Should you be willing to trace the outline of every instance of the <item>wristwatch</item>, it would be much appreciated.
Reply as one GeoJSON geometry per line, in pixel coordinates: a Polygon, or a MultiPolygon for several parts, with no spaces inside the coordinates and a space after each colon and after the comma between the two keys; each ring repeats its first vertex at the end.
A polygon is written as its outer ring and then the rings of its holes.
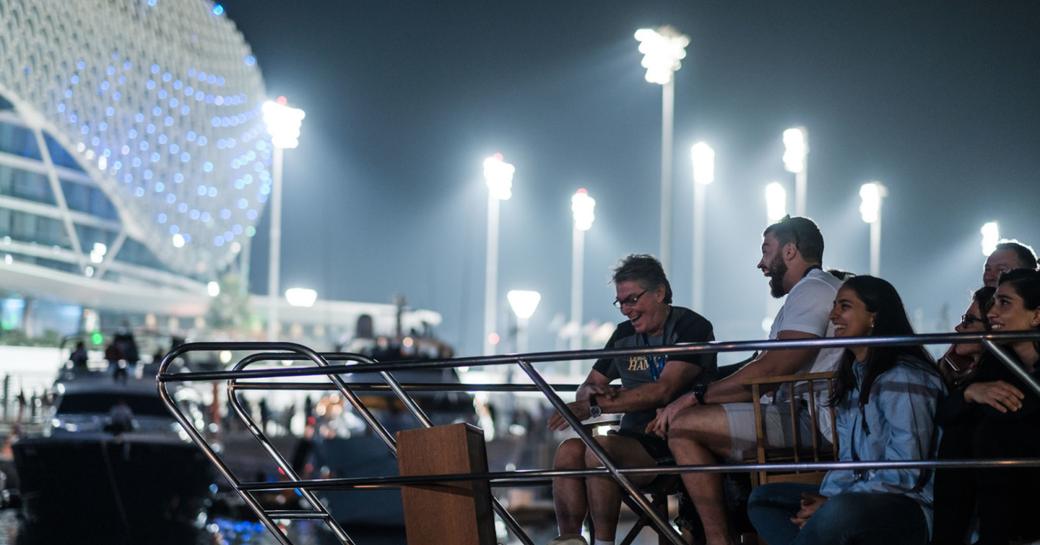
{"type": "Polygon", "coordinates": [[[598,405],[595,394],[588,396],[589,410],[589,415],[591,419],[599,418],[602,414],[602,408],[598,405]]]}
{"type": "Polygon", "coordinates": [[[702,383],[698,383],[693,386],[692,391],[692,396],[696,399],[697,403],[701,405],[705,404],[705,395],[707,388],[707,384],[702,383]]]}

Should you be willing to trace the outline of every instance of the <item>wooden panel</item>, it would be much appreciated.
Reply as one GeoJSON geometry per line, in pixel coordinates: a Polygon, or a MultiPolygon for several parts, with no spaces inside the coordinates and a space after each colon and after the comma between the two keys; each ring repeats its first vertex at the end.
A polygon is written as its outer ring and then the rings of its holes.
{"type": "MultiPolygon", "coordinates": [[[[486,481],[440,483],[428,485],[402,487],[407,541],[408,545],[495,545],[495,538],[490,489],[486,481]]],[[[467,424],[454,424],[422,429],[405,430],[397,433],[399,474],[409,476],[487,472],[486,450],[481,429],[467,424]]]]}

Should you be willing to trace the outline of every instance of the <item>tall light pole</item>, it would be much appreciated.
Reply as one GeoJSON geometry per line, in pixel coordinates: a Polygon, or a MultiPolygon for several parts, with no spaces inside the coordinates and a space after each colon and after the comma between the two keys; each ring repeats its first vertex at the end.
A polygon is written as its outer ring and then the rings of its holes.
{"type": "Polygon", "coordinates": [[[529,320],[537,308],[541,298],[540,292],[529,290],[510,290],[507,294],[507,299],[517,319],[517,352],[521,353],[525,353],[529,350],[528,337],[528,326],[529,320]]]}
{"type": "Polygon", "coordinates": [[[661,175],[660,261],[667,275],[670,267],[670,239],[672,224],[671,197],[673,122],[674,98],[674,74],[681,66],[681,61],[686,55],[685,48],[690,42],[689,37],[680,33],[670,26],[665,26],[655,29],[644,28],[636,31],[635,38],[640,43],[639,50],[643,55],[641,64],[646,70],[645,80],[662,86],[662,130],[661,175]]]}
{"type": "Polygon", "coordinates": [[[483,354],[493,355],[498,341],[496,330],[497,292],[498,233],[499,227],[499,202],[511,198],[512,183],[515,167],[504,161],[500,152],[484,160],[483,171],[488,191],[485,291],[485,302],[483,354]]]}
{"type": "Polygon", "coordinates": [[[887,195],[887,190],[880,182],[872,181],[862,185],[859,191],[861,200],[860,211],[862,220],[870,225],[870,275],[880,278],[881,240],[881,217],[882,201],[887,195]]]}
{"type": "Polygon", "coordinates": [[[980,229],[981,239],[981,249],[983,256],[987,257],[995,251],[1000,239],[999,223],[995,221],[991,221],[984,224],[980,229]]]}
{"type": "MultiPolygon", "coordinates": [[[[579,188],[571,198],[571,207],[573,219],[572,240],[571,313],[571,322],[574,326],[574,334],[570,340],[570,349],[575,350],[582,349],[583,293],[583,272],[584,238],[585,232],[590,229],[595,219],[595,200],[590,196],[585,188],[579,188]]],[[[571,373],[577,376],[580,372],[580,361],[572,361],[571,366],[571,373]]]]}
{"type": "Polygon", "coordinates": [[[694,191],[693,196],[693,246],[692,250],[693,262],[693,308],[697,311],[703,311],[704,232],[705,198],[707,186],[714,181],[715,152],[706,142],[698,142],[691,147],[691,157],[693,172],[694,191]]]}
{"type": "Polygon", "coordinates": [[[803,127],[795,127],[784,130],[782,137],[785,148],[783,159],[784,164],[787,171],[795,174],[795,215],[800,216],[806,216],[807,172],[807,158],[809,150],[807,130],[803,127]]]}
{"type": "Polygon", "coordinates": [[[271,216],[269,262],[268,267],[268,309],[267,340],[274,341],[279,330],[278,306],[280,302],[278,292],[280,268],[281,216],[281,204],[283,161],[283,153],[285,149],[297,148],[301,125],[306,113],[302,110],[288,106],[285,97],[279,97],[274,101],[266,101],[262,107],[262,114],[274,147],[272,166],[271,216]]]}

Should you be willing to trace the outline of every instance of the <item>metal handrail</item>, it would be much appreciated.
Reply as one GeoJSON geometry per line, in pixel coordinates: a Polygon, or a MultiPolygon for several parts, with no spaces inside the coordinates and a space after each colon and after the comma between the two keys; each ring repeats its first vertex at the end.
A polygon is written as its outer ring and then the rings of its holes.
{"type": "MultiPolygon", "coordinates": [[[[915,461],[879,461],[693,465],[665,467],[619,468],[554,391],[575,389],[574,385],[549,385],[531,364],[536,363],[652,354],[675,356],[772,349],[835,348],[850,346],[897,346],[935,344],[981,343],[1040,397],[1040,384],[1019,367],[998,341],[1040,340],[1040,332],[1002,332],[789,340],[686,343],[666,347],[566,351],[383,364],[353,353],[319,353],[296,343],[265,342],[191,343],[176,348],[164,356],[156,379],[160,396],[186,432],[235,489],[282,545],[292,544],[273,522],[282,511],[264,510],[251,493],[261,491],[294,489],[300,491],[316,511],[284,513],[287,518],[320,518],[326,522],[343,544],[355,544],[311,492],[318,489],[381,488],[436,482],[485,480],[492,486],[545,483],[546,478],[564,476],[611,476],[626,492],[659,533],[674,545],[684,545],[679,535],[654,510],[627,476],[645,474],[677,474],[693,472],[792,471],[870,468],[1040,467],[1040,459],[915,461]],[[356,396],[355,390],[392,391],[425,428],[432,425],[428,417],[409,395],[407,391],[541,391],[603,464],[603,469],[579,470],[541,470],[472,474],[301,480],[237,401],[236,390],[337,389],[396,455],[396,442],[356,396]],[[244,483],[238,480],[177,407],[167,389],[167,383],[174,382],[227,380],[229,401],[250,432],[282,468],[289,480],[281,483],[244,483]],[[458,384],[400,383],[391,375],[392,371],[516,364],[534,381],[533,385],[458,384]],[[187,352],[220,350],[263,351],[245,356],[231,371],[167,373],[174,359],[187,352]],[[249,364],[273,360],[312,361],[316,367],[244,370],[249,364]],[[333,383],[255,382],[259,379],[319,376],[324,375],[333,383]],[[346,383],[339,374],[378,373],[385,383],[346,383]],[[331,365],[329,361],[356,361],[355,365],[331,365]]],[[[493,506],[511,530],[525,545],[533,542],[504,508],[495,499],[493,506]]]]}

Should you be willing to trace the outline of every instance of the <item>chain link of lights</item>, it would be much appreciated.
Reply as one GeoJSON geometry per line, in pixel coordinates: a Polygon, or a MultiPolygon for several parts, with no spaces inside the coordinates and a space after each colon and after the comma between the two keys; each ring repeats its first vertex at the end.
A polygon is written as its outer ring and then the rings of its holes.
{"type": "Polygon", "coordinates": [[[0,10],[0,93],[11,100],[25,119],[47,131],[72,154],[116,206],[130,234],[147,245],[169,268],[182,273],[208,275],[225,267],[255,231],[255,223],[271,191],[271,143],[260,110],[265,94],[262,78],[249,47],[219,5],[203,0],[80,0],[74,1],[2,0],[0,10]]]}

